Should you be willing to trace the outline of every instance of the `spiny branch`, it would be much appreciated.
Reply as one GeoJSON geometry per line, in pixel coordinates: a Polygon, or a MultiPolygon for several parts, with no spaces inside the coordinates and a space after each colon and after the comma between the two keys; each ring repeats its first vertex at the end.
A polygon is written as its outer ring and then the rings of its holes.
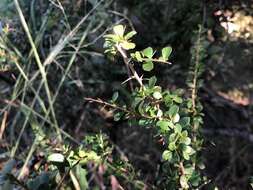
{"type": "Polygon", "coordinates": [[[123,112],[133,116],[136,117],[142,117],[148,119],[156,119],[153,117],[151,117],[147,115],[142,115],[133,111],[123,108],[117,105],[106,102],[100,99],[95,99],[87,97],[83,99],[85,99],[85,100],[90,102],[93,103],[97,103],[102,105],[108,107],[119,110],[123,112]]]}
{"type": "Polygon", "coordinates": [[[132,114],[132,112],[124,108],[118,106],[114,104],[111,104],[100,99],[95,99],[86,97],[85,99],[84,97],[85,100],[90,102],[93,103],[97,103],[108,107],[122,111],[126,113],[132,114]]]}
{"type": "Polygon", "coordinates": [[[117,49],[120,53],[123,58],[125,64],[126,64],[128,71],[130,70],[132,73],[134,77],[137,81],[139,83],[140,87],[143,87],[142,78],[140,77],[139,76],[135,70],[133,66],[130,62],[131,60],[127,55],[124,49],[122,49],[122,48],[118,43],[116,46],[117,49]]]}

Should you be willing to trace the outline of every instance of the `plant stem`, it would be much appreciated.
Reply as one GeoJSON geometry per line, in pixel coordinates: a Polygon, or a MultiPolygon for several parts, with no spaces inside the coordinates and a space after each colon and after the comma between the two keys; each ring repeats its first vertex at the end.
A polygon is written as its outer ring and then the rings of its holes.
{"type": "Polygon", "coordinates": [[[153,58],[151,59],[146,58],[142,58],[143,61],[151,61],[160,63],[167,64],[171,65],[173,63],[166,61],[162,60],[153,58]]]}
{"type": "Polygon", "coordinates": [[[86,101],[93,102],[106,106],[111,108],[116,109],[128,114],[132,115],[136,117],[142,117],[148,119],[156,119],[153,117],[151,117],[147,115],[142,115],[133,111],[129,110],[126,109],[114,104],[111,104],[100,99],[96,99],[90,98],[86,97],[88,98],[85,98],[86,101]]]}
{"type": "Polygon", "coordinates": [[[132,74],[139,84],[141,88],[144,87],[142,82],[142,78],[140,77],[139,76],[133,66],[130,62],[131,60],[127,55],[126,51],[123,49],[122,48],[118,43],[116,46],[117,49],[120,53],[123,58],[124,62],[129,69],[132,73],[132,74]]]}

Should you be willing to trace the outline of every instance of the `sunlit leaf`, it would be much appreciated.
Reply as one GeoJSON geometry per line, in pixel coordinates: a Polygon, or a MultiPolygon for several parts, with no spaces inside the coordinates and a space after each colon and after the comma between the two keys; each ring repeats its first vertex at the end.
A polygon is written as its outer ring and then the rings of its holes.
{"type": "Polygon", "coordinates": [[[188,137],[184,137],[186,138],[182,138],[181,137],[180,142],[186,145],[190,145],[191,141],[192,140],[188,137]]]}
{"type": "Polygon", "coordinates": [[[132,31],[128,33],[127,33],[124,38],[126,39],[124,40],[129,40],[131,38],[138,33],[136,31],[132,31]]]}
{"type": "Polygon", "coordinates": [[[78,156],[82,158],[86,156],[86,152],[82,150],[79,150],[78,155],[78,156]]]}
{"type": "Polygon", "coordinates": [[[123,25],[117,25],[113,27],[113,30],[115,34],[121,37],[123,37],[124,33],[124,29],[125,30],[123,25]]]}
{"type": "Polygon", "coordinates": [[[140,52],[138,51],[135,52],[135,58],[138,60],[136,61],[142,62],[143,60],[140,52]]]}
{"type": "Polygon", "coordinates": [[[120,42],[121,47],[126,50],[134,49],[136,45],[134,44],[136,43],[132,43],[130,42],[125,41],[121,43],[120,42]]]}
{"type": "Polygon", "coordinates": [[[180,118],[180,116],[177,112],[172,118],[173,123],[175,123],[179,122],[180,118]]]}
{"type": "Polygon", "coordinates": [[[48,161],[53,162],[57,162],[61,163],[64,162],[65,158],[63,157],[65,156],[59,153],[54,153],[50,155],[49,154],[48,161]]]}

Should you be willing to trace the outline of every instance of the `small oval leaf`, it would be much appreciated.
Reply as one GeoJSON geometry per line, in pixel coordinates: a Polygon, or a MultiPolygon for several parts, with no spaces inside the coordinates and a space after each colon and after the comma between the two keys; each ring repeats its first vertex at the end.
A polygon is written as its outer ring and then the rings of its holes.
{"type": "Polygon", "coordinates": [[[165,60],[163,61],[167,61],[170,55],[171,55],[172,49],[171,47],[166,47],[162,49],[162,58],[165,60]]]}
{"type": "Polygon", "coordinates": [[[153,62],[149,61],[151,62],[147,62],[142,65],[142,67],[144,71],[148,71],[148,72],[152,70],[153,70],[154,67],[153,62]]]}
{"type": "Polygon", "coordinates": [[[64,162],[65,159],[63,155],[59,153],[54,153],[50,155],[49,154],[48,161],[53,162],[57,162],[61,163],[64,162]]]}
{"type": "Polygon", "coordinates": [[[172,152],[168,150],[165,150],[162,155],[163,160],[168,161],[170,161],[172,158],[172,152]]]}
{"type": "Polygon", "coordinates": [[[153,49],[150,47],[147,48],[142,51],[142,52],[144,55],[145,56],[149,58],[152,58],[153,56],[153,49]]]}
{"type": "Polygon", "coordinates": [[[153,97],[158,100],[162,98],[162,94],[159,92],[157,91],[153,93],[153,97]]]}

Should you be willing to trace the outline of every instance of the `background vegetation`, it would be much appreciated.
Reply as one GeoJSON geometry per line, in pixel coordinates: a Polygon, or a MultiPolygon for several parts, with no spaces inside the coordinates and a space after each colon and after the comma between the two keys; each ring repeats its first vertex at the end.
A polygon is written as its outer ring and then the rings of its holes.
{"type": "MultiPolygon", "coordinates": [[[[25,0],[0,0],[0,158],[0,189],[76,189],[171,189],[165,181],[171,181],[167,174],[169,170],[163,171],[164,161],[164,151],[163,140],[152,127],[142,127],[139,122],[130,124],[126,118],[119,118],[118,112],[100,104],[92,103],[85,98],[99,99],[112,104],[116,101],[121,105],[129,103],[132,96],[129,83],[121,83],[129,78],[123,61],[120,57],[104,54],[104,35],[111,33],[114,25],[123,24],[127,31],[135,30],[139,34],[132,37],[138,51],[148,47],[158,50],[170,46],[173,50],[169,58],[170,65],[157,63],[151,72],[142,71],[141,65],[135,67],[138,73],[142,73],[144,79],[156,76],[157,82],[163,89],[173,92],[174,97],[179,97],[183,100],[195,99],[198,104],[198,114],[190,115],[192,121],[200,115],[202,119],[197,137],[201,140],[202,148],[198,155],[205,166],[200,172],[203,177],[200,185],[187,187],[191,189],[251,189],[252,164],[253,158],[252,148],[253,138],[252,133],[253,63],[253,3],[249,0],[218,0],[214,1],[204,0],[144,0],[25,0]]],[[[180,184],[183,189],[187,188],[180,179],[180,184]]]]}

